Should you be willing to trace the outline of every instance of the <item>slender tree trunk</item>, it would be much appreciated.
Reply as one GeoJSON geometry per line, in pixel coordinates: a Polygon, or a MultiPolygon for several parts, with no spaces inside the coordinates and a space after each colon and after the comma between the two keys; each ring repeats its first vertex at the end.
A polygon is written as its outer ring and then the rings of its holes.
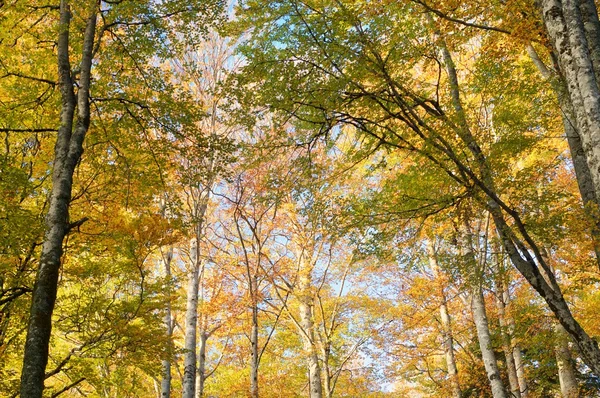
{"type": "Polygon", "coordinates": [[[206,377],[206,349],[208,337],[208,333],[203,329],[200,334],[200,344],[198,358],[198,365],[196,379],[196,398],[203,398],[204,394],[204,389],[206,377]]]}
{"type": "Polygon", "coordinates": [[[321,373],[315,341],[314,319],[312,310],[313,302],[311,287],[310,266],[304,264],[300,270],[301,274],[299,278],[298,289],[299,287],[299,306],[300,324],[302,328],[301,333],[304,344],[304,349],[308,368],[310,396],[312,398],[322,398],[323,394],[322,388],[321,373]]]}
{"type": "Polygon", "coordinates": [[[472,290],[471,296],[472,310],[474,320],[476,327],[479,344],[482,354],[482,356],[488,379],[492,390],[492,394],[494,398],[507,398],[506,392],[503,384],[501,378],[492,344],[488,321],[485,308],[485,304],[483,295],[481,285],[477,284],[472,290]]]}
{"type": "Polygon", "coordinates": [[[169,248],[167,252],[163,256],[163,260],[165,267],[165,271],[167,282],[167,295],[166,308],[164,320],[167,334],[167,358],[162,361],[163,373],[161,383],[161,391],[160,396],[163,398],[170,398],[171,384],[171,359],[173,351],[173,344],[172,339],[173,329],[171,309],[171,264],[173,253],[172,248],[169,248]]]}
{"type": "Polygon", "coordinates": [[[331,344],[329,341],[321,341],[322,348],[323,368],[323,387],[326,398],[331,398],[333,394],[331,382],[332,377],[331,372],[329,365],[330,350],[331,344]]]}
{"type": "Polygon", "coordinates": [[[521,389],[519,382],[515,361],[513,353],[512,341],[511,337],[505,309],[506,305],[503,285],[501,283],[497,292],[496,302],[501,330],[502,346],[506,361],[507,372],[512,395],[515,398],[521,398],[521,389]]]}
{"type": "Polygon", "coordinates": [[[572,358],[568,342],[569,342],[567,334],[563,327],[558,322],[555,326],[556,344],[555,349],[561,393],[563,398],[579,398],[579,391],[572,358]]]}
{"type": "Polygon", "coordinates": [[[183,398],[194,398],[195,392],[196,362],[196,339],[198,312],[197,314],[198,300],[199,277],[201,262],[199,255],[199,240],[195,239],[192,244],[191,253],[191,270],[188,281],[187,296],[185,332],[185,339],[184,344],[185,348],[184,361],[184,372],[182,389],[183,391],[183,398]]]}
{"type": "Polygon", "coordinates": [[[469,222],[468,215],[465,215],[464,221],[464,231],[459,231],[460,242],[459,247],[465,265],[470,272],[468,279],[471,286],[471,308],[483,361],[492,392],[493,398],[507,398],[506,390],[501,379],[499,370],[492,343],[486,311],[482,287],[483,274],[483,270],[475,255],[473,240],[469,222]]]}
{"type": "MultiPolygon", "coordinates": [[[[452,396],[455,398],[461,398],[462,394],[459,381],[457,367],[454,354],[453,341],[453,336],[450,316],[447,305],[447,301],[443,286],[440,285],[440,294],[442,301],[440,305],[440,315],[442,330],[443,344],[448,374],[452,388],[452,396]]],[[[428,250],[429,262],[435,276],[439,279],[440,275],[440,271],[433,242],[428,241],[428,250]]]]}
{"type": "MultiPolygon", "coordinates": [[[[252,324],[250,340],[251,342],[251,356],[250,391],[251,398],[259,398],[258,371],[259,364],[258,331],[258,305],[255,297],[253,297],[252,314],[252,324]]],[[[257,279],[255,276],[252,282],[254,286],[257,286],[257,279]]]]}
{"type": "Polygon", "coordinates": [[[45,373],[48,357],[52,323],[52,315],[56,299],[59,273],[63,251],[63,241],[69,230],[69,204],[71,199],[74,170],[83,152],[83,142],[90,125],[89,92],[91,77],[91,71],[96,24],[96,8],[88,19],[83,41],[81,67],[77,97],[74,92],[74,85],[69,58],[69,30],[71,15],[67,0],[61,0],[60,5],[60,25],[57,48],[59,83],[61,95],[61,106],[60,125],[57,135],[52,175],[52,186],[40,259],[34,287],[26,340],[21,378],[20,395],[24,398],[41,398],[44,385],[45,373]],[[73,131],[75,111],[77,107],[77,122],[73,131]]]}
{"type": "MultiPolygon", "coordinates": [[[[529,391],[527,380],[525,374],[525,370],[524,365],[523,356],[520,344],[517,342],[513,342],[513,355],[517,372],[517,376],[520,388],[522,398],[527,398],[529,391]]],[[[512,330],[514,330],[514,321],[511,317],[508,322],[512,322],[512,330]]]]}

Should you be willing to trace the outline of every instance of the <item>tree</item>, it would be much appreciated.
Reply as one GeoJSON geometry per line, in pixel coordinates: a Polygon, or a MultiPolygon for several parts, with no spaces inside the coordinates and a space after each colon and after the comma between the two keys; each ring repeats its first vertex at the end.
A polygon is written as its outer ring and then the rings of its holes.
{"type": "Polygon", "coordinates": [[[318,136],[340,125],[351,126],[362,133],[370,148],[400,151],[437,168],[489,211],[512,263],[546,302],[559,321],[573,338],[586,362],[596,373],[600,372],[600,351],[594,341],[573,316],[559,286],[540,253],[540,249],[517,207],[504,198],[497,155],[476,136],[470,112],[477,112],[464,106],[465,87],[461,85],[456,67],[443,37],[432,37],[431,26],[423,20],[420,7],[402,3],[393,14],[402,15],[404,23],[399,27],[393,18],[385,18],[367,6],[333,3],[320,8],[308,7],[296,2],[282,2],[261,7],[261,18],[255,18],[256,7],[245,8],[243,21],[254,25],[256,35],[241,48],[250,61],[242,81],[262,81],[260,93],[252,92],[253,99],[305,124],[314,126],[318,136]],[[287,75],[288,79],[278,79],[272,67],[287,75]],[[278,28],[266,30],[259,28],[269,21],[278,28]],[[414,70],[424,71],[417,77],[409,77],[414,70]],[[447,77],[446,81],[440,78],[442,70],[447,77]],[[434,45],[435,51],[428,51],[428,45],[434,45]],[[277,24],[282,18],[291,22],[277,24]]]}

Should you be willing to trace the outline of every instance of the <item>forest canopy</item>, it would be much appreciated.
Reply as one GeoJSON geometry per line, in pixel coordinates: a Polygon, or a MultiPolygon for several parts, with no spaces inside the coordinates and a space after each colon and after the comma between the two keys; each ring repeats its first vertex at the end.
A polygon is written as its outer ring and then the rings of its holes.
{"type": "Polygon", "coordinates": [[[425,0],[238,0],[158,0],[0,0],[0,396],[13,398],[72,397],[313,397],[489,397],[493,398],[596,397],[600,392],[600,119],[600,21],[594,0],[435,1],[425,0]]]}

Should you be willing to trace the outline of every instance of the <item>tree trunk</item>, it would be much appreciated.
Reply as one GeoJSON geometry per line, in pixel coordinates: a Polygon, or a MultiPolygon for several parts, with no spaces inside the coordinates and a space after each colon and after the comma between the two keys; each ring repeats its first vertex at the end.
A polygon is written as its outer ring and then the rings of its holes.
{"type": "Polygon", "coordinates": [[[60,126],[57,134],[52,175],[52,186],[41,253],[34,287],[26,340],[21,378],[20,395],[24,398],[38,398],[42,396],[51,334],[52,316],[57,294],[59,272],[63,250],[63,241],[69,230],[69,204],[71,199],[74,170],[83,152],[83,142],[90,125],[89,92],[91,77],[91,71],[96,24],[96,8],[87,21],[83,41],[81,67],[77,97],[74,92],[74,85],[69,58],[69,30],[71,15],[67,0],[61,0],[60,5],[60,27],[57,46],[59,83],[61,95],[61,102],[60,126]],[[77,122],[73,131],[75,110],[77,107],[77,122]]]}
{"type": "Polygon", "coordinates": [[[259,356],[258,341],[258,305],[253,297],[252,316],[252,326],[250,339],[251,343],[251,357],[250,388],[250,392],[251,398],[258,398],[259,394],[258,377],[259,356]]]}
{"type": "Polygon", "coordinates": [[[196,356],[196,343],[197,323],[198,315],[197,311],[198,301],[199,276],[201,261],[199,257],[199,240],[195,239],[192,244],[191,253],[191,270],[188,282],[187,294],[185,338],[184,345],[185,349],[184,360],[184,373],[182,385],[183,394],[183,398],[195,398],[196,356]]]}
{"type": "MultiPolygon", "coordinates": [[[[556,52],[560,68],[566,82],[576,121],[576,127],[579,132],[594,185],[594,190],[597,198],[600,198],[600,95],[591,59],[582,16],[575,0],[541,0],[540,3],[544,22],[551,42],[556,52]]],[[[589,3],[584,9],[587,16],[589,12],[589,3]]],[[[588,36],[593,33],[588,30],[588,36]]]]}
{"type": "Polygon", "coordinates": [[[502,346],[506,361],[507,372],[512,395],[515,398],[521,398],[521,389],[519,382],[513,351],[511,335],[509,328],[509,323],[507,320],[505,308],[506,306],[506,300],[505,291],[503,284],[499,284],[497,293],[496,301],[501,329],[502,346]]]}
{"type": "Polygon", "coordinates": [[[163,360],[162,363],[163,371],[161,383],[161,392],[160,394],[161,398],[170,398],[171,384],[171,359],[173,351],[172,335],[173,333],[171,307],[171,270],[170,266],[172,261],[173,251],[170,247],[167,252],[163,256],[163,260],[165,267],[165,271],[167,282],[167,295],[166,308],[164,320],[167,334],[167,359],[163,360]]]}
{"type": "Polygon", "coordinates": [[[301,335],[304,345],[309,377],[309,394],[310,398],[322,398],[323,396],[321,376],[321,372],[318,359],[317,349],[315,343],[315,335],[313,314],[312,310],[313,302],[311,287],[310,266],[304,264],[300,268],[301,273],[298,284],[299,294],[299,306],[300,324],[302,328],[301,335]]]}
{"type": "Polygon", "coordinates": [[[471,286],[471,308],[483,361],[492,392],[493,398],[508,398],[501,378],[492,344],[482,287],[483,273],[483,268],[477,261],[475,254],[472,235],[469,223],[468,215],[465,215],[464,221],[464,231],[459,231],[459,247],[465,265],[470,272],[467,278],[471,286]]]}
{"type": "Polygon", "coordinates": [[[600,223],[596,210],[600,204],[597,197],[590,169],[588,165],[586,156],[577,126],[577,121],[574,108],[568,93],[567,83],[563,76],[559,76],[555,79],[551,72],[542,61],[531,44],[526,48],[532,60],[544,78],[551,79],[553,88],[557,97],[561,111],[561,116],[565,133],[571,156],[578,186],[583,203],[587,210],[589,217],[595,221],[591,231],[597,263],[600,269],[600,223]]]}
{"type": "Polygon", "coordinates": [[[204,388],[206,377],[206,349],[208,334],[204,329],[200,334],[200,345],[198,359],[198,364],[196,380],[196,398],[203,398],[204,394],[204,388]]]}
{"type": "MultiPolygon", "coordinates": [[[[442,301],[440,305],[440,314],[442,330],[443,344],[447,368],[452,390],[452,396],[455,398],[461,398],[462,394],[459,381],[457,367],[454,354],[452,329],[451,322],[451,318],[447,306],[447,299],[442,285],[440,285],[440,294],[442,301]]],[[[428,241],[428,253],[430,265],[436,278],[440,278],[440,271],[433,242],[428,241]]]]}
{"type": "Polygon", "coordinates": [[[569,344],[569,340],[565,330],[560,324],[555,324],[555,332],[556,340],[555,349],[561,393],[563,398],[579,398],[579,391],[569,344]]]}
{"type": "Polygon", "coordinates": [[[493,349],[485,307],[484,297],[482,292],[481,285],[477,284],[472,290],[471,296],[472,304],[472,311],[474,320],[476,327],[479,344],[482,354],[482,356],[488,379],[492,390],[492,394],[494,398],[507,398],[506,392],[503,385],[493,349]]]}

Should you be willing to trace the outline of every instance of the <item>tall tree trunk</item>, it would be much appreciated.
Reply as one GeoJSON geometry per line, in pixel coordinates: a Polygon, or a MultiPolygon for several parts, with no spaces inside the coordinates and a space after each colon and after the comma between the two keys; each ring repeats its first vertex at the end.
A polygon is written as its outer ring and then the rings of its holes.
{"type": "Polygon", "coordinates": [[[198,365],[196,379],[196,398],[203,398],[204,394],[204,389],[206,377],[206,350],[207,342],[209,335],[204,329],[200,333],[200,344],[198,358],[198,365]]]}
{"type": "Polygon", "coordinates": [[[167,334],[167,358],[162,361],[163,372],[161,382],[161,392],[160,394],[161,398],[170,398],[171,384],[171,359],[173,351],[173,344],[172,339],[173,329],[171,309],[171,264],[173,253],[172,248],[169,248],[166,253],[163,254],[163,260],[165,268],[165,272],[167,281],[167,295],[166,308],[164,320],[167,334]]]}
{"type": "MultiPolygon", "coordinates": [[[[550,40],[556,52],[560,68],[566,82],[576,121],[576,126],[582,141],[583,147],[594,185],[596,197],[600,198],[600,91],[597,84],[581,12],[575,0],[541,0],[540,4],[543,18],[550,40]]],[[[585,8],[586,16],[589,11],[589,3],[585,8]]],[[[588,37],[594,33],[588,32],[588,37]]]]}
{"type": "Polygon", "coordinates": [[[481,285],[477,284],[471,291],[471,300],[473,317],[476,327],[479,345],[482,353],[482,356],[488,379],[492,390],[492,394],[494,398],[508,398],[503,384],[501,378],[492,344],[488,321],[485,308],[485,304],[481,285]]]}
{"type": "Polygon", "coordinates": [[[483,277],[483,267],[478,262],[475,254],[472,234],[469,223],[468,215],[463,219],[464,227],[464,231],[459,231],[459,247],[466,269],[470,270],[468,277],[468,282],[471,286],[471,308],[483,361],[492,392],[493,398],[507,398],[506,390],[501,379],[499,370],[492,343],[486,311],[482,287],[483,277]]]}
{"type": "Polygon", "coordinates": [[[512,341],[506,314],[506,304],[503,283],[498,286],[496,301],[501,329],[502,346],[506,361],[506,365],[511,391],[514,398],[521,398],[521,389],[519,382],[513,351],[512,341]]]}
{"type": "Polygon", "coordinates": [[[199,240],[195,239],[192,243],[191,254],[191,270],[189,275],[187,293],[186,315],[184,347],[185,347],[184,362],[184,373],[182,385],[183,394],[183,398],[195,398],[196,356],[196,339],[198,312],[197,314],[198,302],[199,276],[201,263],[199,252],[199,240]]]}
{"type": "Polygon", "coordinates": [[[325,341],[325,342],[321,340],[321,346],[323,365],[323,387],[326,398],[331,398],[333,394],[332,385],[332,376],[329,364],[329,360],[331,347],[331,341],[325,341]]]}
{"type": "Polygon", "coordinates": [[[74,91],[74,83],[69,58],[69,43],[71,14],[67,0],[61,0],[60,5],[60,26],[57,46],[59,83],[61,95],[61,104],[60,125],[54,150],[54,158],[52,176],[52,186],[45,223],[45,230],[38,270],[36,276],[28,325],[21,378],[20,395],[24,398],[40,398],[42,394],[48,357],[52,323],[52,315],[56,299],[59,273],[63,251],[63,241],[69,230],[69,204],[71,200],[74,170],[83,152],[83,142],[90,124],[89,94],[97,12],[95,8],[87,21],[84,35],[77,97],[74,91]],[[77,121],[73,130],[75,111],[77,107],[77,121]]]}
{"type": "MultiPolygon", "coordinates": [[[[250,340],[251,344],[251,360],[250,367],[251,365],[250,380],[250,392],[251,398],[258,398],[259,394],[258,375],[259,367],[258,326],[258,304],[255,297],[253,297],[252,312],[252,324],[250,340]]],[[[254,276],[252,284],[257,287],[257,278],[254,276]]]]}
{"type": "Polygon", "coordinates": [[[578,129],[573,105],[569,97],[566,81],[562,75],[555,78],[551,72],[539,57],[536,51],[530,43],[527,47],[527,51],[538,70],[544,78],[551,79],[553,88],[558,100],[564,129],[572,160],[578,186],[583,203],[588,211],[590,217],[595,220],[594,225],[591,230],[594,246],[594,250],[599,269],[600,267],[600,222],[596,210],[600,204],[597,197],[591,173],[578,129]]]}
{"type": "MultiPolygon", "coordinates": [[[[520,388],[522,398],[527,398],[529,391],[527,380],[525,374],[525,370],[524,365],[523,356],[520,344],[517,342],[513,342],[513,355],[517,372],[517,376],[520,388]]],[[[511,330],[514,330],[514,319],[509,317],[509,322],[511,322],[511,330]]]]}
{"type": "MultiPolygon", "coordinates": [[[[453,341],[453,336],[451,322],[451,318],[448,309],[446,295],[442,285],[440,285],[440,294],[442,301],[440,305],[440,315],[442,330],[443,343],[444,351],[448,373],[452,389],[452,396],[455,398],[461,398],[462,394],[459,381],[457,367],[454,354],[453,341]]],[[[428,251],[429,262],[435,276],[439,279],[440,277],[440,271],[434,246],[432,241],[428,241],[427,245],[428,251]]]]}
{"type": "Polygon", "coordinates": [[[321,373],[319,363],[315,338],[314,321],[312,309],[313,305],[313,299],[311,285],[311,268],[302,258],[301,260],[304,264],[300,268],[301,273],[298,284],[299,294],[299,310],[301,330],[301,336],[304,343],[304,348],[308,370],[309,378],[309,396],[312,398],[322,398],[323,394],[322,388],[321,373]]]}
{"type": "Polygon", "coordinates": [[[558,322],[555,326],[555,332],[556,340],[555,349],[561,393],[563,398],[579,398],[579,391],[572,358],[568,342],[569,342],[567,334],[563,327],[558,322]]]}

